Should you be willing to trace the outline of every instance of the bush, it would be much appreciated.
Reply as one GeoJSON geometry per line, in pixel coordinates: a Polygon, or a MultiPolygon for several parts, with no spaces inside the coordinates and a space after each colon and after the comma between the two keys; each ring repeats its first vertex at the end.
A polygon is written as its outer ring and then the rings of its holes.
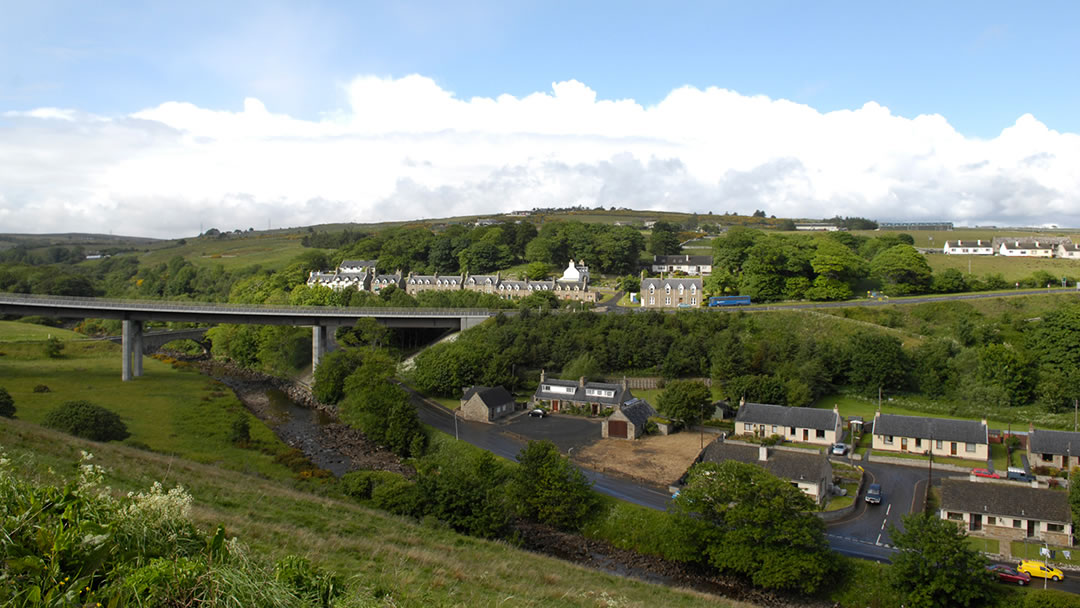
{"type": "Polygon", "coordinates": [[[342,492],[348,496],[360,500],[371,499],[374,490],[384,483],[387,483],[402,477],[395,473],[384,471],[366,470],[362,471],[354,471],[344,474],[340,480],[342,492]]]}
{"type": "Polygon", "coordinates": [[[417,485],[401,476],[396,476],[376,486],[372,491],[372,500],[375,507],[399,515],[416,516],[422,509],[422,497],[417,485]]]}
{"type": "Polygon", "coordinates": [[[36,393],[47,393],[52,391],[47,385],[42,384],[34,385],[33,392],[36,393]]]}
{"type": "Polygon", "coordinates": [[[1025,594],[1022,606],[1024,608],[1080,608],[1080,597],[1073,594],[1057,590],[1052,590],[1032,589],[1025,594]]]}
{"type": "Polygon", "coordinates": [[[64,347],[64,344],[59,339],[54,336],[49,336],[44,345],[44,352],[47,357],[52,358],[59,358],[64,347]]]}
{"type": "Polygon", "coordinates": [[[67,401],[48,413],[43,422],[44,426],[65,432],[80,437],[96,441],[123,440],[129,436],[126,426],[117,414],[102,407],[84,400],[67,401]]]}
{"type": "Polygon", "coordinates": [[[0,387],[0,417],[14,418],[16,409],[12,398],[5,388],[0,387]]]}
{"type": "Polygon", "coordinates": [[[243,447],[247,446],[251,442],[250,431],[250,424],[246,415],[242,413],[232,422],[230,437],[230,442],[236,445],[243,447]]]}

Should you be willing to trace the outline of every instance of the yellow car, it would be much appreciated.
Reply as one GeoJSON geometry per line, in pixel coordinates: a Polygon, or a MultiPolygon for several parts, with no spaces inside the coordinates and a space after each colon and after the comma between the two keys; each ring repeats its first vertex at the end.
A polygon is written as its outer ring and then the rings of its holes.
{"type": "Polygon", "coordinates": [[[1055,581],[1063,580],[1064,576],[1063,572],[1059,569],[1048,566],[1043,561],[1027,560],[1022,560],[1020,564],[1017,568],[1017,571],[1026,573],[1033,577],[1048,578],[1055,581]]]}

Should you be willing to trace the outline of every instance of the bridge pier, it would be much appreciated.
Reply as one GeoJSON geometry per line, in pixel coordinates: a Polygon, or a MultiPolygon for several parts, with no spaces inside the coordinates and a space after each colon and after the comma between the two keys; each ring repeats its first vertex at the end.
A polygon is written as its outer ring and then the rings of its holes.
{"type": "Polygon", "coordinates": [[[329,343],[328,327],[317,325],[313,327],[312,355],[313,371],[317,368],[327,351],[329,343]]]}
{"type": "Polygon", "coordinates": [[[141,321],[129,320],[122,320],[122,381],[128,381],[143,375],[142,356],[142,333],[143,325],[141,321]]]}

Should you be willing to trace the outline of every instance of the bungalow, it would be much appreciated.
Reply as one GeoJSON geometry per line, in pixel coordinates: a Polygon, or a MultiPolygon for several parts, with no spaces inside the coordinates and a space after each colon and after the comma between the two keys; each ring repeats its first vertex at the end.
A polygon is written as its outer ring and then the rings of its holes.
{"type": "Polygon", "coordinates": [[[1073,541],[1073,524],[1067,494],[1059,491],[1026,487],[1010,487],[999,484],[947,478],[942,480],[940,517],[963,526],[970,535],[1010,540],[1031,539],[1058,545],[1071,546],[1073,541]]]}
{"type": "Polygon", "coordinates": [[[511,394],[502,386],[493,387],[471,386],[464,390],[459,411],[462,419],[488,423],[508,415],[514,411],[515,403],[511,394]]]}
{"type": "Polygon", "coordinates": [[[641,280],[641,307],[649,308],[698,307],[702,299],[702,282],[700,278],[689,279],[685,278],[679,279],[669,278],[665,279],[648,278],[641,280]]]}
{"type": "Polygon", "coordinates": [[[946,241],[942,253],[946,254],[989,255],[993,255],[994,251],[993,245],[989,242],[984,244],[980,238],[975,241],[965,241],[961,240],[955,241],[946,241]]]}
{"type": "Polygon", "coordinates": [[[1070,242],[1066,243],[1058,243],[1056,250],[1056,257],[1068,259],[1080,259],[1080,246],[1070,242]]]}
{"type": "Polygon", "coordinates": [[[999,254],[1003,256],[1018,257],[1053,257],[1054,249],[1054,245],[1045,241],[1035,240],[1011,240],[1000,243],[999,254]]]}
{"type": "Polygon", "coordinates": [[[307,282],[308,287],[321,286],[325,286],[335,290],[340,290],[348,288],[355,288],[359,290],[367,290],[370,288],[372,277],[370,273],[346,273],[342,272],[326,273],[311,271],[307,282]]]}
{"type": "Polygon", "coordinates": [[[1080,433],[1074,432],[1034,429],[1033,425],[1029,425],[1027,452],[1030,466],[1046,466],[1064,469],[1080,466],[1080,433]]]}
{"type": "Polygon", "coordinates": [[[625,404],[616,406],[615,411],[602,422],[602,438],[611,438],[636,439],[644,434],[649,417],[655,416],[656,412],[648,402],[639,398],[634,398],[625,404]]]}
{"type": "Polygon", "coordinates": [[[651,268],[653,273],[670,272],[681,272],[688,275],[710,275],[712,271],[713,257],[709,255],[655,255],[651,268]]]}
{"type": "Polygon", "coordinates": [[[985,418],[979,422],[964,420],[957,420],[885,414],[878,412],[874,419],[872,449],[876,452],[912,452],[920,454],[930,452],[937,456],[949,456],[984,461],[989,458],[988,428],[985,418]]]}
{"type": "Polygon", "coordinates": [[[708,462],[721,463],[727,459],[759,466],[801,490],[819,504],[827,494],[832,477],[832,467],[824,455],[795,452],[732,442],[725,442],[722,436],[707,445],[699,458],[699,462],[708,462]]]}
{"type": "Polygon", "coordinates": [[[635,398],[624,380],[621,384],[594,382],[587,382],[583,376],[577,381],[547,378],[542,369],[539,384],[532,400],[533,406],[544,406],[556,412],[571,407],[587,408],[593,415],[628,404],[635,398]]]}
{"type": "Polygon", "coordinates": [[[839,442],[842,437],[842,419],[836,407],[831,410],[743,402],[736,413],[734,433],[739,434],[751,434],[761,437],[778,435],[789,441],[808,443],[822,445],[829,445],[839,442]]]}
{"type": "Polygon", "coordinates": [[[838,231],[839,227],[836,225],[828,223],[823,223],[805,222],[803,223],[795,223],[795,229],[798,231],[838,231]]]}

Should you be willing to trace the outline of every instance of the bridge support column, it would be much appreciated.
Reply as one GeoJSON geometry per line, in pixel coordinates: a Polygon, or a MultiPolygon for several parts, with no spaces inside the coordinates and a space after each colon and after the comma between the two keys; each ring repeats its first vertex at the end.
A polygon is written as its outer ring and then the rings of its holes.
{"type": "Polygon", "coordinates": [[[327,327],[323,326],[313,326],[313,336],[312,353],[313,371],[317,368],[327,351],[327,346],[329,341],[328,336],[327,327]]]}
{"type": "Polygon", "coordinates": [[[128,381],[142,374],[142,321],[124,320],[122,324],[122,381],[128,381]]]}

